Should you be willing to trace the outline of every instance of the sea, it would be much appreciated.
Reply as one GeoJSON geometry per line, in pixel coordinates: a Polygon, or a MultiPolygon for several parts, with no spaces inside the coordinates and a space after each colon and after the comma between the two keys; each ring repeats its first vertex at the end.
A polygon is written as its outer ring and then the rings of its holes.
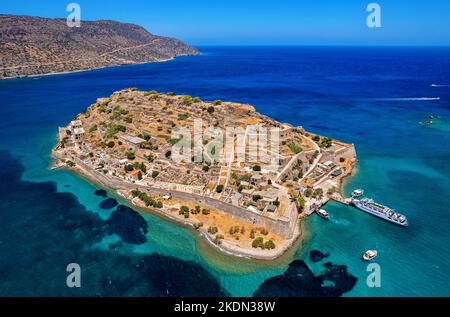
{"type": "Polygon", "coordinates": [[[115,67],[68,74],[4,80],[0,84],[0,296],[450,296],[450,47],[314,47],[302,46],[200,47],[201,56],[180,57],[167,62],[115,67]],[[363,188],[367,196],[406,215],[409,221],[408,228],[399,227],[350,207],[330,202],[324,206],[330,215],[330,222],[312,214],[302,224],[302,236],[292,249],[281,258],[271,261],[259,261],[222,254],[199,237],[196,232],[155,215],[134,210],[114,194],[66,170],[51,170],[51,150],[55,143],[58,127],[66,124],[100,97],[106,97],[126,87],[197,96],[204,100],[219,100],[251,104],[260,112],[280,121],[302,126],[309,131],[354,144],[358,155],[357,168],[344,184],[344,192],[348,197],[355,188],[363,188]],[[81,287],[68,287],[69,263],[79,264],[81,287]],[[362,261],[361,256],[367,249],[376,249],[379,255],[370,263],[362,261]]]}

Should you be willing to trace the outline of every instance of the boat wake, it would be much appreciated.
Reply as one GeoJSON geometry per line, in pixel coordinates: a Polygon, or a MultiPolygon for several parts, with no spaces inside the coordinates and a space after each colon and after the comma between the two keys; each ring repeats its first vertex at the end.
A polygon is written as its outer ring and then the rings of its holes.
{"type": "Polygon", "coordinates": [[[432,84],[429,86],[434,87],[450,87],[450,85],[446,84],[432,84]]]}
{"type": "Polygon", "coordinates": [[[408,97],[404,98],[375,98],[375,100],[384,101],[432,101],[439,100],[442,98],[438,97],[408,97]]]}

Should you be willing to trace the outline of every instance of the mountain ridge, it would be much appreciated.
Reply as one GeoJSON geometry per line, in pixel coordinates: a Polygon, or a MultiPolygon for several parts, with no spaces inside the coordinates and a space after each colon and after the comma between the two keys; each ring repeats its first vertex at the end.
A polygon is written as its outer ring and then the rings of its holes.
{"type": "Polygon", "coordinates": [[[198,50],[175,38],[154,35],[141,26],[131,23],[124,23],[112,20],[81,21],[81,27],[68,27],[64,18],[46,18],[29,16],[9,15],[0,14],[0,78],[4,78],[51,74],[55,73],[79,71],[119,65],[163,61],[179,56],[195,55],[200,54],[198,50]]]}

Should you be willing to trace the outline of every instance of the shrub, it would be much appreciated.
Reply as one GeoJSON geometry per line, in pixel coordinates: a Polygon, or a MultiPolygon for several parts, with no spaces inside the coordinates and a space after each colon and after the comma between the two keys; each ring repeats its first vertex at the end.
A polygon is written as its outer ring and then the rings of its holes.
{"type": "Polygon", "coordinates": [[[253,195],[252,200],[256,202],[264,197],[261,197],[263,196],[256,194],[258,195],[253,195]]]}
{"type": "Polygon", "coordinates": [[[223,190],[223,185],[217,185],[216,190],[217,193],[221,193],[223,190]]]}
{"type": "Polygon", "coordinates": [[[253,171],[261,171],[261,166],[257,165],[254,165],[253,167],[253,171]]]}
{"type": "Polygon", "coordinates": [[[155,170],[151,172],[153,173],[151,174],[152,178],[156,178],[159,174],[159,172],[155,170]]]}
{"type": "Polygon", "coordinates": [[[222,101],[220,100],[215,100],[213,103],[216,105],[221,105],[222,103],[222,101]]]}
{"type": "Polygon", "coordinates": [[[269,240],[264,243],[264,247],[267,249],[274,249],[275,247],[275,245],[273,241],[271,240],[269,240]]]}
{"type": "Polygon", "coordinates": [[[214,113],[215,110],[214,107],[210,106],[207,108],[207,112],[211,114],[214,113]]]}
{"type": "Polygon", "coordinates": [[[210,226],[207,231],[208,231],[208,233],[212,234],[216,234],[218,231],[218,229],[219,228],[210,226]]]}
{"type": "Polygon", "coordinates": [[[111,148],[115,146],[115,142],[113,141],[109,141],[107,144],[108,147],[111,148]]]}
{"type": "Polygon", "coordinates": [[[288,146],[291,151],[295,154],[297,154],[303,151],[303,149],[299,146],[296,144],[292,143],[288,146]]]}
{"type": "Polygon", "coordinates": [[[211,214],[210,213],[210,210],[205,208],[202,209],[202,214],[207,215],[211,214]]]}
{"type": "Polygon", "coordinates": [[[263,240],[263,238],[261,237],[257,237],[259,238],[254,239],[252,243],[252,247],[255,248],[261,247],[262,248],[264,247],[263,240]]]}
{"type": "Polygon", "coordinates": [[[135,153],[131,152],[128,152],[126,153],[127,159],[132,160],[133,160],[137,157],[135,157],[135,153]]]}
{"type": "Polygon", "coordinates": [[[204,165],[202,169],[203,169],[204,172],[208,172],[209,170],[209,166],[205,165],[204,165]]]}
{"type": "Polygon", "coordinates": [[[133,171],[134,168],[133,165],[129,164],[125,165],[124,168],[125,172],[129,172],[133,171]]]}

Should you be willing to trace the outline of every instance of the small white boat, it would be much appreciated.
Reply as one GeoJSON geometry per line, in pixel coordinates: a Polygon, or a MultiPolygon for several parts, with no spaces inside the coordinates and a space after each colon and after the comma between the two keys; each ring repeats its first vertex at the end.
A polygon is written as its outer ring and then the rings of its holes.
{"type": "Polygon", "coordinates": [[[364,253],[363,258],[365,261],[369,261],[376,257],[377,255],[377,251],[375,250],[369,250],[364,253]]]}
{"type": "Polygon", "coordinates": [[[359,197],[363,195],[364,195],[364,190],[362,189],[357,189],[352,192],[352,197],[359,197]]]}
{"type": "Polygon", "coordinates": [[[329,214],[323,209],[318,209],[320,210],[316,210],[316,213],[323,218],[328,220],[329,218],[329,214]]]}

